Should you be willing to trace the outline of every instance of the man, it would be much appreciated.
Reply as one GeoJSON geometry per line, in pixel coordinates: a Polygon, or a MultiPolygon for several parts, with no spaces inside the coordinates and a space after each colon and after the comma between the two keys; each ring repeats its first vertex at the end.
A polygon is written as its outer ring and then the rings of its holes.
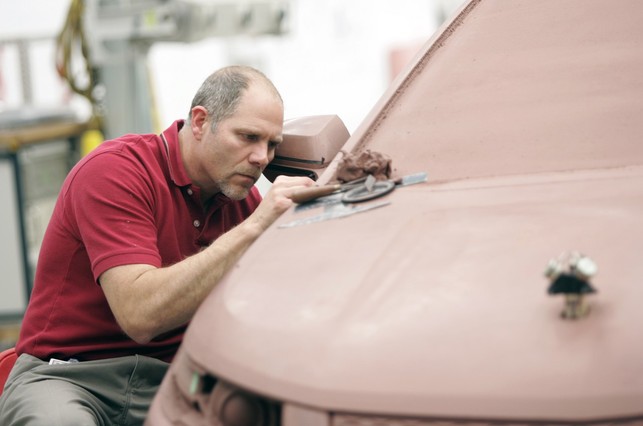
{"type": "Polygon", "coordinates": [[[41,249],[32,297],[24,319],[17,347],[19,357],[0,400],[1,425],[46,425],[141,424],[160,382],[181,341],[184,329],[203,299],[259,235],[293,204],[288,195],[314,182],[308,178],[278,177],[262,201],[254,185],[282,140],[283,102],[275,87],[262,73],[252,68],[234,66],[214,72],[195,94],[187,121],[178,120],[160,135],[128,135],[102,144],[74,167],[63,185],[41,249]]]}

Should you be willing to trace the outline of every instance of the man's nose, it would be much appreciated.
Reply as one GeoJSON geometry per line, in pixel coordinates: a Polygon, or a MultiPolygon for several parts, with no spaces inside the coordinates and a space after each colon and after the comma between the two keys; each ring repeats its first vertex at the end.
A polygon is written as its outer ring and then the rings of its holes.
{"type": "Polygon", "coordinates": [[[262,144],[257,144],[253,148],[252,152],[250,154],[249,159],[250,163],[254,164],[260,167],[264,168],[270,161],[267,144],[260,143],[262,144]]]}

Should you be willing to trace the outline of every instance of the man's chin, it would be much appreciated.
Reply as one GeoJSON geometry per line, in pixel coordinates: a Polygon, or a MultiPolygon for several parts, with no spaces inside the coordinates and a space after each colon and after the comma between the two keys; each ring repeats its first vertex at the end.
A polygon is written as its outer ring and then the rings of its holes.
{"type": "Polygon", "coordinates": [[[227,185],[221,188],[221,192],[227,197],[233,200],[239,201],[245,199],[249,194],[252,188],[253,187],[245,187],[233,185],[227,185]]]}

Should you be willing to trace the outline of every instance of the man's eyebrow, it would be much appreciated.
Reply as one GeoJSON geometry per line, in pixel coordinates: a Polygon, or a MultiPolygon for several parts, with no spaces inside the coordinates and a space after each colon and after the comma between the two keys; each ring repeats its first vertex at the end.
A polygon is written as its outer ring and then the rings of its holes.
{"type": "Polygon", "coordinates": [[[283,143],[283,134],[275,135],[277,136],[272,136],[263,131],[262,129],[254,127],[250,125],[246,125],[244,126],[239,126],[236,131],[240,134],[249,134],[256,135],[264,137],[267,137],[270,142],[275,143],[283,143]]]}

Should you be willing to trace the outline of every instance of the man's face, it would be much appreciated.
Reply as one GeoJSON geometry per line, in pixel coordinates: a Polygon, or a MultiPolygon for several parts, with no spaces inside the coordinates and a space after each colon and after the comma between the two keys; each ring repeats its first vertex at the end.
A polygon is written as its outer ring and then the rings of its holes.
{"type": "Polygon", "coordinates": [[[283,119],[283,106],[280,100],[270,91],[261,85],[254,83],[243,94],[236,112],[231,116],[218,123],[213,133],[211,129],[211,121],[207,121],[201,142],[203,155],[201,159],[202,169],[206,177],[202,189],[211,193],[221,192],[229,198],[237,200],[245,198],[268,164],[274,157],[276,146],[282,141],[283,119]]]}

